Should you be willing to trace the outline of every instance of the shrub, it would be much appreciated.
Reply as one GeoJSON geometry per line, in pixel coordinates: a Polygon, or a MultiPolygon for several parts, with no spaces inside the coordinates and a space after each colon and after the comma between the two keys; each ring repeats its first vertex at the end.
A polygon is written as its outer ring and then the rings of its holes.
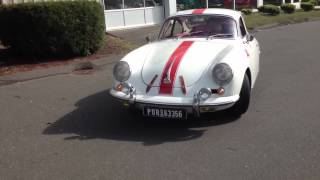
{"type": "Polygon", "coordinates": [[[301,3],[301,8],[305,11],[310,11],[314,9],[314,5],[313,4],[308,2],[303,2],[305,3],[301,3]]]}
{"type": "Polygon", "coordinates": [[[272,15],[276,15],[280,14],[280,10],[277,6],[269,4],[268,4],[266,5],[265,5],[258,7],[259,12],[260,12],[272,15]]]}
{"type": "Polygon", "coordinates": [[[318,4],[317,3],[316,0],[301,0],[301,3],[310,3],[314,5],[314,6],[318,4]]]}
{"type": "Polygon", "coordinates": [[[248,15],[252,14],[252,9],[242,9],[241,12],[246,15],[248,15]]]}
{"type": "Polygon", "coordinates": [[[20,55],[26,55],[36,57],[69,56],[82,55],[88,55],[97,51],[102,46],[105,32],[105,26],[103,9],[99,3],[86,1],[70,1],[66,2],[51,2],[31,3],[8,5],[0,6],[0,39],[3,44],[11,48],[12,50],[20,55]]]}
{"type": "Polygon", "coordinates": [[[294,13],[296,8],[297,7],[293,4],[283,4],[282,6],[281,4],[281,9],[286,13],[294,13]]]}
{"type": "Polygon", "coordinates": [[[259,12],[263,12],[265,8],[265,5],[261,6],[260,6],[257,8],[259,12]]]}

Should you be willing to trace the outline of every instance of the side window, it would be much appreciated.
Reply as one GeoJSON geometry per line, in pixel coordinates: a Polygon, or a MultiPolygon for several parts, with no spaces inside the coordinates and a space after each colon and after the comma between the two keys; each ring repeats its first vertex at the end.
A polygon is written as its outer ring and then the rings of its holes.
{"type": "Polygon", "coordinates": [[[176,20],[174,25],[173,36],[177,36],[175,35],[182,33],[183,31],[183,27],[181,23],[180,22],[176,20]]]}
{"type": "Polygon", "coordinates": [[[173,26],[174,20],[171,20],[165,25],[162,37],[165,38],[170,37],[172,32],[172,28],[173,26]]]}
{"type": "Polygon", "coordinates": [[[178,33],[179,34],[183,32],[183,27],[179,21],[175,20],[170,20],[165,28],[163,36],[165,38],[175,37],[178,33]]]}
{"type": "Polygon", "coordinates": [[[242,35],[242,37],[246,36],[247,33],[242,19],[241,17],[239,22],[240,24],[241,37],[242,35]]]}

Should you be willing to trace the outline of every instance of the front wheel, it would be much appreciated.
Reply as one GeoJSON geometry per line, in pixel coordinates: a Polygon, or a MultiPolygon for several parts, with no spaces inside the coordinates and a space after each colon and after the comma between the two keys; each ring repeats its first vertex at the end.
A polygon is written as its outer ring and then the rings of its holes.
{"type": "Polygon", "coordinates": [[[250,82],[248,76],[245,74],[241,89],[240,93],[240,97],[238,101],[231,107],[231,113],[236,116],[240,116],[246,112],[247,112],[250,103],[250,99],[251,89],[250,82]]]}

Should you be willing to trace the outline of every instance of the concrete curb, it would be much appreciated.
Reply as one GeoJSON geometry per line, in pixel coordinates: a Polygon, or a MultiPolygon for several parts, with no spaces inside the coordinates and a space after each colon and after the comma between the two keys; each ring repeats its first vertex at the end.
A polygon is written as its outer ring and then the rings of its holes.
{"type": "Polygon", "coordinates": [[[84,63],[92,63],[95,68],[94,70],[100,70],[106,68],[106,66],[111,66],[120,59],[122,58],[123,54],[120,54],[116,55],[111,55],[107,57],[97,59],[93,60],[86,60],[75,62],[70,62],[70,64],[64,65],[60,65],[52,67],[35,69],[30,71],[22,72],[18,72],[18,73],[1,76],[0,77],[0,87],[6,85],[14,84],[15,83],[28,81],[32,80],[45,78],[54,76],[72,74],[74,74],[72,73],[79,74],[81,73],[76,73],[75,72],[75,68],[84,63]]]}
{"type": "Polygon", "coordinates": [[[249,30],[251,32],[255,32],[268,29],[284,26],[289,25],[302,23],[316,21],[320,21],[320,17],[308,17],[310,18],[306,18],[303,20],[298,22],[296,21],[290,21],[283,23],[274,23],[261,26],[258,27],[253,29],[249,30]]]}

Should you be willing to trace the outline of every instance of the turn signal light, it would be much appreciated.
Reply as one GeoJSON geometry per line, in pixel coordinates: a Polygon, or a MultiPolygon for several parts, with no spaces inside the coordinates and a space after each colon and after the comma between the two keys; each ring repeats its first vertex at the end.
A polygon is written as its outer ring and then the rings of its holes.
{"type": "Polygon", "coordinates": [[[123,89],[123,85],[121,83],[117,85],[115,89],[117,91],[122,91],[123,89]]]}
{"type": "Polygon", "coordinates": [[[212,93],[215,94],[222,95],[226,92],[225,91],[223,87],[221,87],[217,89],[211,89],[212,93]]]}

